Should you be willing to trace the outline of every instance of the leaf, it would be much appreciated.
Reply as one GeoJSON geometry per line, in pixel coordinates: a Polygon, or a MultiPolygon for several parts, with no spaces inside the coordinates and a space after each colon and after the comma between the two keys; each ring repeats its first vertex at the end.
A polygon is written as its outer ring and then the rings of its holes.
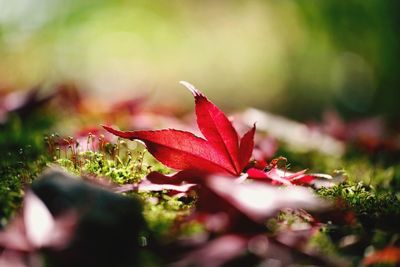
{"type": "Polygon", "coordinates": [[[253,126],[242,138],[240,142],[239,151],[239,163],[242,170],[247,164],[252,154],[254,146],[254,140],[255,130],[256,128],[254,124],[253,126]]]}
{"type": "Polygon", "coordinates": [[[248,174],[250,179],[261,179],[266,180],[268,179],[272,184],[276,184],[291,185],[291,182],[285,179],[278,174],[277,174],[275,169],[273,169],[269,172],[265,172],[261,170],[254,168],[249,168],[251,169],[247,170],[247,174],[248,174]]]}
{"type": "Polygon", "coordinates": [[[5,230],[0,231],[0,266],[5,251],[11,253],[15,259],[26,259],[29,255],[37,258],[39,251],[43,253],[49,261],[49,266],[94,266],[98,267],[107,266],[137,266],[137,257],[140,248],[139,237],[146,230],[140,200],[132,196],[128,197],[113,193],[107,189],[82,181],[81,177],[74,177],[57,170],[49,170],[34,182],[25,197],[23,211],[10,224],[5,230]]]}
{"type": "Polygon", "coordinates": [[[55,220],[46,206],[34,193],[28,191],[25,197],[23,213],[24,213],[24,221],[26,230],[26,234],[30,242],[36,247],[41,247],[47,243],[53,233],[55,226],[55,220]]]}
{"type": "Polygon", "coordinates": [[[227,212],[228,208],[234,210],[231,214],[239,212],[255,222],[263,224],[265,219],[275,215],[281,208],[300,208],[308,210],[316,210],[328,208],[328,203],[319,198],[308,188],[303,187],[279,188],[255,181],[249,182],[239,182],[228,177],[224,176],[203,176],[194,174],[187,171],[182,171],[170,176],[165,175],[155,172],[150,173],[145,181],[164,186],[173,185],[178,186],[199,184],[196,188],[199,197],[198,202],[196,207],[198,211],[209,213],[216,212],[227,212]]]}
{"type": "Polygon", "coordinates": [[[225,177],[213,176],[212,179],[207,179],[207,186],[221,198],[228,202],[239,211],[241,212],[256,222],[263,223],[268,218],[273,217],[281,208],[303,209],[313,211],[323,210],[329,207],[329,203],[324,201],[316,196],[311,189],[303,187],[283,188],[279,188],[271,186],[255,181],[251,183],[237,183],[225,177]]]}
{"type": "Polygon", "coordinates": [[[198,266],[217,267],[222,266],[233,259],[241,255],[246,248],[248,242],[247,237],[232,234],[230,235],[225,235],[219,238],[217,238],[207,243],[203,246],[188,253],[177,262],[171,265],[175,267],[194,266],[198,266]]]}
{"type": "Polygon", "coordinates": [[[40,95],[40,87],[35,87],[25,92],[18,91],[5,93],[0,91],[0,125],[6,122],[8,118],[9,113],[14,112],[18,114],[22,117],[24,117],[30,114],[35,110],[39,108],[53,99],[55,95],[54,93],[43,96],[40,95]]]}
{"type": "Polygon", "coordinates": [[[139,140],[145,143],[149,151],[154,157],[167,166],[179,170],[195,170],[208,173],[215,173],[228,174],[238,176],[249,161],[254,145],[255,126],[251,129],[240,139],[232,124],[221,110],[211,102],[199,91],[187,82],[180,82],[191,91],[195,99],[195,105],[198,126],[205,138],[199,137],[189,132],[172,129],[149,131],[120,131],[108,126],[103,126],[106,130],[115,135],[124,138],[132,140],[139,140]]]}
{"type": "Polygon", "coordinates": [[[149,173],[144,180],[143,180],[138,184],[127,184],[119,186],[114,186],[113,191],[117,193],[121,193],[131,191],[162,191],[167,190],[170,194],[181,193],[186,193],[191,190],[195,188],[200,183],[204,176],[201,172],[190,170],[179,171],[179,172],[167,175],[154,171],[149,173]]]}
{"type": "Polygon", "coordinates": [[[381,264],[385,264],[383,263],[390,264],[399,264],[400,262],[400,247],[389,246],[385,248],[377,251],[364,258],[363,263],[364,265],[381,264]]]}
{"type": "Polygon", "coordinates": [[[317,253],[313,251],[305,250],[302,241],[311,236],[311,231],[305,233],[291,232],[289,236],[285,235],[279,237],[285,242],[265,237],[265,221],[274,216],[283,208],[304,209],[319,213],[330,207],[330,203],[317,197],[311,189],[302,187],[280,188],[255,181],[249,182],[239,182],[240,178],[236,179],[222,176],[208,176],[194,172],[186,171],[181,171],[171,175],[166,175],[155,172],[150,173],[146,178],[144,185],[149,181],[154,185],[158,185],[165,189],[169,186],[184,186],[194,182],[199,185],[193,189],[197,192],[196,207],[190,216],[190,220],[195,220],[203,224],[208,234],[195,235],[167,245],[166,257],[170,258],[171,266],[227,266],[234,262],[239,266],[253,266],[256,262],[271,258],[277,259],[277,254],[284,266],[295,262],[293,256],[326,266],[317,253]],[[242,258],[247,248],[258,257],[256,258],[242,258]]]}
{"type": "Polygon", "coordinates": [[[113,191],[117,193],[122,193],[132,191],[146,192],[153,191],[162,191],[167,190],[174,193],[185,193],[189,191],[194,188],[197,184],[185,183],[181,184],[163,183],[154,183],[148,180],[144,180],[137,184],[128,184],[120,186],[113,188],[113,191]]]}
{"type": "Polygon", "coordinates": [[[146,179],[155,184],[163,184],[180,185],[184,183],[199,184],[200,184],[202,180],[206,175],[206,173],[196,172],[198,171],[187,170],[183,170],[185,171],[180,171],[176,173],[165,175],[161,173],[155,171],[150,173],[146,176],[146,179]]]}
{"type": "Polygon", "coordinates": [[[238,158],[233,155],[238,155],[239,145],[238,135],[231,123],[221,110],[216,107],[215,105],[208,101],[206,97],[189,83],[185,82],[180,82],[191,91],[195,99],[197,122],[200,130],[204,136],[212,146],[222,153],[229,160],[236,172],[241,172],[238,158]]]}
{"type": "Polygon", "coordinates": [[[201,170],[207,172],[230,173],[234,175],[235,171],[227,160],[205,140],[196,136],[191,133],[172,129],[153,131],[130,131],[125,132],[116,130],[110,127],[102,126],[108,131],[120,137],[133,140],[136,139],[143,141],[145,143],[148,150],[154,157],[167,166],[178,170],[192,169],[201,170]]]}
{"type": "Polygon", "coordinates": [[[306,169],[295,173],[282,170],[277,168],[278,167],[274,167],[270,170],[265,172],[259,169],[253,168],[247,169],[247,173],[250,179],[263,180],[271,183],[272,184],[285,185],[289,185],[310,184],[317,178],[332,179],[331,175],[323,174],[306,174],[306,169]]]}

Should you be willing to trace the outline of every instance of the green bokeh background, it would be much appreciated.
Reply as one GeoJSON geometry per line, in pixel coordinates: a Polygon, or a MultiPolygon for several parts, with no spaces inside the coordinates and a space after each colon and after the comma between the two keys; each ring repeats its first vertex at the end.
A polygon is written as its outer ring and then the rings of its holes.
{"type": "Polygon", "coordinates": [[[109,100],[114,100],[149,93],[154,101],[165,101],[191,106],[190,96],[178,84],[178,80],[186,80],[194,84],[222,107],[229,109],[251,106],[287,115],[299,119],[317,118],[325,109],[338,109],[346,118],[382,114],[396,120],[400,112],[397,106],[400,93],[399,86],[400,30],[400,2],[372,0],[324,1],[311,0],[237,1],[173,1],[39,0],[0,0],[0,89],[25,89],[40,83],[49,89],[62,82],[74,83],[94,96],[109,100]]]}

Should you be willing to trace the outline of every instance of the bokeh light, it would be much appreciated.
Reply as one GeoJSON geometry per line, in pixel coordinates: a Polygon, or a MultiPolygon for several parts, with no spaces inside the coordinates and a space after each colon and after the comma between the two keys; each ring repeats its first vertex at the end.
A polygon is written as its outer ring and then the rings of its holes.
{"type": "Polygon", "coordinates": [[[198,1],[107,1],[103,0],[83,1],[18,0],[12,1],[2,0],[0,4],[0,88],[23,89],[40,84],[49,89],[61,83],[73,83],[95,96],[108,100],[116,100],[148,93],[154,101],[179,102],[181,97],[190,97],[177,85],[180,80],[190,81],[225,108],[240,108],[251,106],[282,113],[295,118],[313,118],[326,109],[337,109],[347,116],[354,116],[381,113],[394,117],[398,115],[396,104],[399,83],[397,58],[399,54],[398,16],[395,11],[399,9],[399,4],[394,1],[349,1],[345,4],[334,1],[198,1]]]}

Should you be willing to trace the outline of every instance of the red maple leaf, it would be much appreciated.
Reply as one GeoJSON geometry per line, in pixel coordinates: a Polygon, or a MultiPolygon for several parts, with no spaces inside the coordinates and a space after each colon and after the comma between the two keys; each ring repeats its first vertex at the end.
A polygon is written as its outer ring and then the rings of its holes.
{"type": "Polygon", "coordinates": [[[167,166],[174,169],[181,170],[196,170],[207,173],[218,173],[239,176],[244,168],[248,163],[254,146],[254,142],[255,126],[240,138],[237,132],[225,114],[192,85],[186,82],[180,82],[191,91],[195,99],[195,107],[198,127],[205,138],[196,136],[192,133],[184,131],[172,129],[150,131],[120,131],[108,126],[103,126],[106,130],[115,135],[124,138],[132,140],[139,140],[144,142],[149,152],[158,160],[167,166]]]}

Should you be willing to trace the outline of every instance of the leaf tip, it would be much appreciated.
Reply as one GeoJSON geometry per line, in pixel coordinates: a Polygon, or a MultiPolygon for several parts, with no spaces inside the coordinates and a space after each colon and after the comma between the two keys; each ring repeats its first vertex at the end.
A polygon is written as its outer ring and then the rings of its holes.
{"type": "Polygon", "coordinates": [[[192,93],[194,97],[196,97],[205,96],[196,88],[195,87],[195,86],[190,83],[186,81],[180,81],[179,83],[185,87],[192,93]]]}
{"type": "Polygon", "coordinates": [[[100,126],[107,131],[111,132],[110,131],[110,130],[114,130],[112,127],[104,124],[101,124],[100,126]]]}
{"type": "Polygon", "coordinates": [[[101,128],[102,126],[104,130],[105,129],[108,132],[114,135],[122,137],[121,135],[121,131],[118,130],[113,128],[113,127],[106,125],[101,124],[101,128]]]}

